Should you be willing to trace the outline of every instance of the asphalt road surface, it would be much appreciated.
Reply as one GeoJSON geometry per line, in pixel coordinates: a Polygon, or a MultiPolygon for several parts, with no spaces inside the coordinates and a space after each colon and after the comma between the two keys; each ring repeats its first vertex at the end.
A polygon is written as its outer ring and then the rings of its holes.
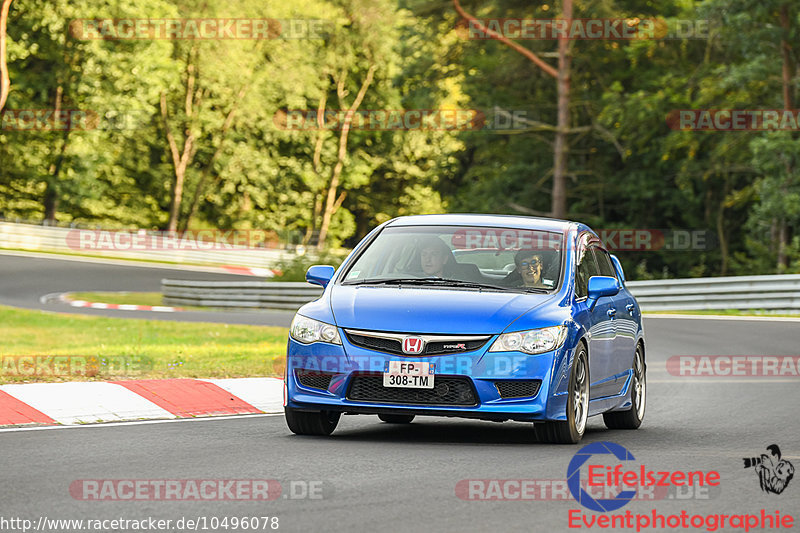
{"type": "Polygon", "coordinates": [[[294,313],[281,311],[185,311],[173,313],[142,311],[126,311],[71,307],[65,303],[50,301],[44,304],[40,301],[43,296],[55,293],[78,291],[132,291],[159,292],[162,278],[217,281],[234,280],[254,280],[259,279],[249,276],[204,272],[168,267],[127,264],[123,265],[91,262],[77,258],[61,259],[46,256],[36,257],[12,255],[0,252],[0,304],[24,308],[102,316],[196,322],[286,326],[290,324],[294,313]]]}
{"type": "MultiPolygon", "coordinates": [[[[288,432],[282,416],[252,416],[224,419],[0,432],[0,518],[49,519],[173,519],[167,531],[186,531],[175,527],[177,520],[205,517],[206,531],[225,531],[221,519],[237,517],[278,517],[279,531],[498,531],[553,532],[587,530],[581,519],[601,516],[556,493],[553,501],[473,501],[461,499],[455,490],[461,480],[565,480],[568,463],[580,446],[538,445],[528,424],[421,418],[406,427],[380,423],[375,416],[346,416],[330,438],[297,437],[288,432]],[[282,493],[276,500],[264,502],[198,501],[86,501],[70,496],[70,483],[80,480],[273,479],[281,483],[282,493]],[[581,528],[569,528],[570,511],[575,521],[581,528]],[[310,486],[314,499],[302,498],[310,486]]],[[[646,420],[638,431],[606,431],[600,418],[592,418],[582,444],[608,440],[626,447],[635,457],[628,470],[720,472],[720,487],[669,492],[663,499],[633,501],[612,515],[628,511],[645,516],[687,513],[708,519],[716,514],[766,513],[800,516],[800,473],[780,495],[762,492],[755,471],[744,468],[742,458],[759,457],[768,445],[779,444],[785,459],[800,467],[799,384],[797,377],[705,378],[673,376],[666,371],[665,361],[673,355],[798,355],[798,322],[781,322],[646,318],[649,387],[646,420]]],[[[727,525],[717,531],[744,531],[727,525]]]]}

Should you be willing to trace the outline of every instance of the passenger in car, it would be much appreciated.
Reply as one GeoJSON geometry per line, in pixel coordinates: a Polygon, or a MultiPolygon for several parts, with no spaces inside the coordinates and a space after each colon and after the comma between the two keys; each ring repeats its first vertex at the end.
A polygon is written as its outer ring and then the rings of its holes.
{"type": "Polygon", "coordinates": [[[421,268],[424,275],[429,276],[443,277],[446,265],[455,263],[455,260],[449,247],[440,239],[436,237],[427,237],[421,241],[419,248],[421,268]]]}
{"type": "Polygon", "coordinates": [[[530,288],[550,288],[543,281],[543,277],[544,267],[542,254],[535,251],[527,250],[520,250],[515,256],[515,263],[516,267],[503,281],[503,286],[530,288]]]}
{"type": "Polygon", "coordinates": [[[432,236],[423,238],[419,244],[420,265],[423,275],[477,282],[484,280],[477,265],[470,263],[458,263],[449,247],[439,237],[432,236]]]}

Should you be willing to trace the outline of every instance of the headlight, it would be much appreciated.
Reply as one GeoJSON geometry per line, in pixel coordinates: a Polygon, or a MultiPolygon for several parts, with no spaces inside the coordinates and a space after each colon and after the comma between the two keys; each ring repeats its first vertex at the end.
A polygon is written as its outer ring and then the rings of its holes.
{"type": "Polygon", "coordinates": [[[538,354],[554,350],[558,348],[564,343],[568,331],[564,325],[525,331],[501,334],[488,351],[493,352],[518,351],[530,354],[538,354]]]}
{"type": "Polygon", "coordinates": [[[298,314],[294,318],[290,327],[290,336],[295,340],[301,343],[307,344],[319,341],[334,344],[342,344],[337,328],[335,326],[308,318],[298,314]]]}

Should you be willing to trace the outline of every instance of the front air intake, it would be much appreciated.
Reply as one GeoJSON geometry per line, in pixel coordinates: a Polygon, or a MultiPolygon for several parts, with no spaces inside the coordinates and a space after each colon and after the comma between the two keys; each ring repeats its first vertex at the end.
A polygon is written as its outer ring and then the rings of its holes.
{"type": "Polygon", "coordinates": [[[301,385],[305,387],[323,390],[327,390],[330,384],[331,379],[335,374],[331,373],[300,369],[295,369],[295,375],[297,380],[301,385]]]}
{"type": "Polygon", "coordinates": [[[501,381],[495,381],[495,386],[502,399],[527,398],[536,396],[541,384],[541,380],[505,380],[501,381]]]}

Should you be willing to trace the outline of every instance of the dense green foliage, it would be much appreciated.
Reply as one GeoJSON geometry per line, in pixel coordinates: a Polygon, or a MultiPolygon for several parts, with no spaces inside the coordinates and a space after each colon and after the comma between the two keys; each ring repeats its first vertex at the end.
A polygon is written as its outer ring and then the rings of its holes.
{"type": "MultiPolygon", "coordinates": [[[[146,0],[130,3],[107,0],[14,0],[8,25],[11,90],[5,110],[78,109],[98,113],[96,129],[57,131],[0,129],[0,217],[115,227],[167,228],[175,197],[176,155],[167,138],[170,132],[178,155],[188,159],[176,226],[273,230],[287,242],[313,244],[329,210],[328,246],[351,245],[377,224],[397,215],[451,211],[546,215],[550,207],[556,103],[556,82],[520,54],[496,40],[467,40],[452,2],[445,0],[294,0],[290,2],[239,0],[216,4],[198,0],[146,0]],[[69,31],[71,20],[107,19],[262,18],[324,21],[324,30],[312,38],[193,40],[83,40],[69,31]],[[471,131],[351,129],[341,152],[342,130],[286,130],[286,116],[294,110],[345,110],[357,104],[360,110],[481,109],[491,120],[517,111],[524,119],[514,127],[471,131]]],[[[800,272],[800,141],[797,130],[776,132],[681,131],[669,128],[667,115],[681,109],[779,109],[796,106],[800,57],[800,8],[787,0],[574,0],[574,18],[663,18],[671,27],[681,21],[709,20],[711,30],[705,38],[572,41],[568,216],[602,229],[638,228],[708,232],[714,245],[684,253],[664,250],[618,253],[631,278],[800,272]]],[[[555,18],[562,6],[518,0],[462,0],[465,9],[480,18],[555,18]]],[[[554,65],[555,40],[523,40],[518,42],[554,65]]],[[[284,265],[292,273],[303,265],[284,265]]]]}

